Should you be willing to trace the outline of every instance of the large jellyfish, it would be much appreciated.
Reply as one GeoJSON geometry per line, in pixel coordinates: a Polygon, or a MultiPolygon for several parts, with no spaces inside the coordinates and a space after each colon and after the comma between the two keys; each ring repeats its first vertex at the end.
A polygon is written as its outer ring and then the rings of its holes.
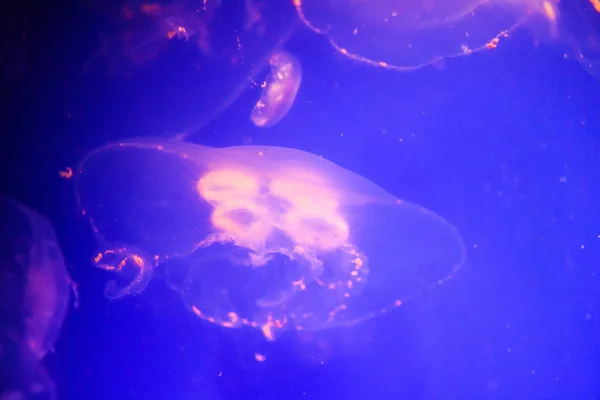
{"type": "Polygon", "coordinates": [[[53,346],[59,335],[69,305],[71,282],[52,226],[42,215],[8,198],[0,197],[0,311],[0,398],[30,398],[30,396],[46,396],[34,398],[54,398],[53,384],[39,362],[53,346]]]}
{"type": "MultiPolygon", "coordinates": [[[[404,71],[413,70],[452,58],[464,56],[483,50],[493,49],[514,31],[522,27],[530,30],[540,39],[568,43],[577,59],[579,50],[590,43],[589,34],[593,25],[583,14],[594,13],[600,9],[594,0],[560,2],[556,0],[401,0],[293,0],[299,19],[310,29],[325,36],[336,51],[350,59],[374,66],[404,71]]],[[[599,38],[597,28],[594,33],[595,38],[599,38]]]]}
{"type": "Polygon", "coordinates": [[[181,295],[186,306],[200,318],[225,327],[250,326],[261,330],[266,339],[274,339],[287,329],[314,330],[356,323],[385,313],[401,305],[403,301],[449,279],[463,263],[465,256],[464,244],[457,230],[443,218],[422,207],[397,198],[372,182],[321,157],[291,148],[248,146],[214,148],[173,140],[147,138],[127,140],[95,150],[84,159],[77,171],[75,184],[82,213],[89,219],[102,247],[95,259],[98,266],[111,271],[129,271],[119,277],[132,277],[122,288],[116,283],[107,284],[108,295],[112,298],[142,292],[155,268],[164,276],[168,285],[181,295]]]}

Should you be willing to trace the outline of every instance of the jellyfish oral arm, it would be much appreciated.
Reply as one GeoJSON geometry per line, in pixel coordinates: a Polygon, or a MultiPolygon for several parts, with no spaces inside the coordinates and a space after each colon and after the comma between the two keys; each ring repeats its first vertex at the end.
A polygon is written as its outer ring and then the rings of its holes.
{"type": "Polygon", "coordinates": [[[140,294],[147,286],[152,277],[153,271],[153,265],[152,260],[143,253],[129,246],[112,246],[94,256],[94,262],[95,266],[103,270],[120,274],[133,275],[129,283],[124,286],[120,287],[115,280],[111,280],[106,283],[105,290],[105,296],[110,299],[117,299],[126,296],[140,294]]]}

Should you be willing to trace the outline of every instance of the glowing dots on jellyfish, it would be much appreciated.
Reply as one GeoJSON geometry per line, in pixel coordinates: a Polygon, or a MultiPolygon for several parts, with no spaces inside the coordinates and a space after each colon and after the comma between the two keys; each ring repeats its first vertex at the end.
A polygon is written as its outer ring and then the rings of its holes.
{"type": "Polygon", "coordinates": [[[147,286],[151,279],[154,267],[152,259],[142,251],[132,246],[114,244],[110,244],[96,254],[93,261],[98,268],[115,273],[121,278],[129,281],[120,287],[116,280],[111,280],[106,283],[105,288],[105,296],[110,299],[117,299],[126,296],[141,293],[147,286]]]}
{"type": "Polygon", "coordinates": [[[163,5],[156,3],[143,3],[139,5],[127,2],[114,17],[115,25],[118,29],[112,32],[104,32],[101,48],[90,57],[84,64],[84,73],[108,72],[112,75],[130,76],[134,70],[148,65],[158,58],[167,48],[171,40],[190,41],[193,37],[199,50],[204,54],[210,54],[211,50],[209,26],[220,6],[220,1],[206,0],[202,9],[190,2],[184,1],[163,5]]]}
{"type": "MultiPolygon", "coordinates": [[[[309,29],[327,38],[331,46],[340,54],[352,60],[376,67],[404,71],[408,71],[439,63],[447,59],[465,56],[481,51],[494,49],[514,31],[522,28],[531,30],[543,39],[546,35],[554,41],[585,43],[589,42],[588,35],[580,27],[595,25],[584,21],[582,8],[574,12],[570,3],[556,0],[517,0],[508,2],[499,0],[461,0],[403,1],[391,0],[363,1],[343,0],[334,2],[315,0],[292,0],[299,18],[309,29]],[[573,16],[580,22],[575,28],[568,26],[573,16]],[[573,15],[563,18],[562,13],[573,15]]],[[[597,30],[593,36],[598,37],[597,30]]]]}
{"type": "Polygon", "coordinates": [[[253,327],[268,340],[274,340],[288,329],[308,331],[355,324],[386,313],[398,307],[406,300],[449,279],[464,262],[465,250],[461,237],[453,226],[436,214],[410,202],[401,201],[372,182],[316,155],[289,148],[250,146],[240,146],[217,149],[174,140],[147,138],[130,140],[99,149],[89,154],[80,165],[75,176],[79,204],[101,243],[128,243],[132,246],[108,246],[97,262],[100,267],[132,278],[122,288],[114,292],[117,296],[137,293],[144,288],[153,271],[180,296],[185,306],[199,318],[226,328],[253,327]]]}
{"type": "Polygon", "coordinates": [[[302,80],[302,69],[299,61],[292,55],[285,51],[279,51],[270,56],[269,63],[271,70],[263,84],[261,94],[251,113],[251,121],[258,127],[268,128],[274,125],[284,118],[293,105],[302,80]]]}
{"type": "Polygon", "coordinates": [[[471,54],[478,51],[495,47],[517,21],[511,14],[493,1],[450,1],[416,2],[400,3],[394,0],[382,0],[370,2],[341,1],[337,2],[323,2],[316,0],[293,0],[297,13],[301,21],[313,31],[326,37],[334,49],[340,54],[350,59],[376,67],[403,71],[417,69],[450,58],[471,54]]]}

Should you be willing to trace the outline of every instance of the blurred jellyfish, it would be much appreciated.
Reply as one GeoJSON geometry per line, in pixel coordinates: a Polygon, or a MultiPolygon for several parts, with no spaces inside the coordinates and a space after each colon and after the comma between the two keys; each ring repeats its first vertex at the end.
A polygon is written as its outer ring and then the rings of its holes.
{"type": "MultiPolygon", "coordinates": [[[[456,0],[452,1],[440,0],[423,1],[419,0],[402,1],[398,0],[293,0],[297,13],[302,22],[310,29],[325,36],[336,51],[346,57],[372,66],[403,71],[413,70],[452,58],[469,55],[482,50],[494,49],[515,30],[522,27],[533,31],[543,39],[562,41],[573,34],[563,23],[562,12],[563,4],[557,0],[456,0]]],[[[590,42],[581,33],[575,32],[575,43],[590,42]]],[[[592,8],[596,0],[585,0],[588,8],[592,8]]],[[[587,7],[582,3],[577,7],[587,7]]]]}
{"type": "MultiPolygon", "coordinates": [[[[146,3],[135,7],[128,4],[118,11],[118,18],[110,18],[114,25],[101,37],[102,47],[84,65],[84,73],[107,73],[112,76],[133,78],[139,70],[150,66],[156,61],[169,61],[169,73],[161,83],[168,82],[170,88],[176,88],[177,96],[170,104],[175,110],[191,113],[185,119],[192,121],[184,132],[179,132],[179,137],[184,139],[199,131],[216,118],[236,101],[242,93],[252,88],[256,77],[270,61],[271,55],[279,51],[300,24],[291,3],[274,0],[227,2],[212,0],[196,3],[190,0],[178,0],[171,2],[163,1],[155,3],[146,3]],[[172,51],[164,51],[170,47],[172,51]]],[[[152,82],[145,87],[153,88],[152,82]]]]}
{"type": "Polygon", "coordinates": [[[262,92],[260,97],[253,109],[251,115],[251,120],[256,126],[266,128],[273,126],[283,118],[291,108],[293,104],[300,86],[302,75],[302,71],[300,63],[294,56],[287,52],[283,51],[279,51],[270,56],[269,63],[271,70],[264,82],[262,92]]]}
{"type": "Polygon", "coordinates": [[[400,305],[407,299],[448,280],[463,263],[465,255],[464,243],[455,228],[443,218],[424,208],[399,199],[362,177],[313,154],[289,148],[244,146],[217,149],[174,140],[147,138],[128,140],[95,150],[82,161],[75,176],[78,202],[103,248],[96,264],[104,270],[121,271],[126,264],[133,279],[121,286],[110,283],[108,295],[112,298],[142,292],[154,269],[180,297],[187,308],[204,320],[229,328],[248,326],[259,330],[266,339],[273,340],[288,329],[309,331],[354,324],[384,314],[400,305]],[[111,252],[106,243],[118,243],[111,252]]]}
{"type": "Polygon", "coordinates": [[[575,60],[596,80],[600,80],[600,2],[596,0],[575,0],[567,2],[560,2],[560,37],[562,41],[566,46],[564,54],[565,58],[575,60]]]}
{"type": "Polygon", "coordinates": [[[40,361],[53,346],[58,337],[69,305],[71,282],[52,226],[42,215],[8,198],[0,197],[0,292],[2,296],[0,304],[1,319],[0,330],[0,338],[2,349],[0,353],[0,397],[13,398],[30,398],[30,396],[44,396],[39,398],[54,398],[54,389],[52,381],[45,373],[40,361]]]}
{"type": "Polygon", "coordinates": [[[127,2],[120,10],[116,22],[117,26],[114,33],[101,36],[101,47],[84,65],[84,72],[91,73],[106,70],[113,75],[130,75],[134,69],[147,65],[156,59],[166,48],[170,40],[177,39],[188,41],[194,39],[199,50],[205,54],[210,54],[211,50],[209,39],[208,25],[220,4],[220,0],[210,0],[203,3],[203,7],[197,8],[187,2],[179,2],[163,5],[156,3],[144,3],[137,7],[127,2]]]}

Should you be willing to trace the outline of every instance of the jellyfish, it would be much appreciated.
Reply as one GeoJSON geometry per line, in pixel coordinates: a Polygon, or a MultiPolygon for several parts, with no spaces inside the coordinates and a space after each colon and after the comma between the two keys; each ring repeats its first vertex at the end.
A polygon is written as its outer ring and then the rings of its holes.
{"type": "Polygon", "coordinates": [[[600,80],[600,3],[594,0],[585,1],[581,0],[570,2],[560,2],[560,22],[559,26],[560,32],[559,37],[563,45],[564,51],[563,56],[564,58],[577,61],[588,74],[596,80],[600,80]]]}
{"type": "Polygon", "coordinates": [[[302,73],[300,62],[294,56],[287,52],[283,51],[278,51],[271,56],[269,62],[271,70],[264,83],[261,95],[253,109],[251,115],[251,120],[256,126],[265,128],[273,126],[283,118],[292,107],[301,83],[302,73]]]}
{"type": "Polygon", "coordinates": [[[42,215],[9,198],[0,197],[0,266],[1,270],[0,291],[2,293],[1,312],[0,340],[2,348],[0,355],[1,378],[0,397],[12,395],[16,396],[43,395],[53,398],[54,392],[52,381],[45,372],[40,362],[53,346],[58,337],[70,303],[71,282],[53,227],[42,215]]]}
{"type": "MultiPolygon", "coordinates": [[[[105,29],[100,39],[101,47],[84,63],[83,70],[86,75],[108,75],[114,77],[136,78],[138,73],[143,70],[154,72],[149,68],[158,62],[168,62],[169,74],[161,74],[161,83],[168,83],[170,88],[176,88],[177,95],[170,103],[174,109],[190,110],[185,131],[172,133],[186,138],[201,130],[235,102],[246,91],[254,88],[257,77],[269,63],[272,54],[277,54],[300,25],[291,3],[272,0],[261,1],[225,2],[218,0],[209,0],[198,3],[188,0],[173,0],[132,6],[129,2],[116,13],[110,13],[109,29],[105,29]]],[[[155,91],[154,82],[143,86],[155,91]]]]}
{"type": "MultiPolygon", "coordinates": [[[[511,1],[489,0],[418,1],[378,0],[374,1],[356,0],[294,0],[293,2],[300,20],[311,30],[326,37],[333,48],[340,54],[353,60],[377,67],[403,71],[408,71],[439,63],[446,59],[466,56],[480,51],[494,49],[512,33],[519,28],[529,29],[540,39],[546,41],[572,41],[574,33],[576,43],[590,42],[583,32],[574,31],[564,24],[562,12],[565,7],[572,7],[571,2],[560,2],[556,0],[515,0],[511,1]]],[[[591,8],[595,1],[586,1],[587,6],[579,4],[581,8],[591,8]]],[[[583,18],[577,17],[578,21],[583,22],[583,18]]],[[[573,50],[579,47],[574,43],[573,50]]]]}
{"type": "MultiPolygon", "coordinates": [[[[408,299],[450,279],[465,260],[465,246],[458,231],[442,217],[420,206],[397,198],[372,182],[319,156],[291,148],[252,146],[213,148],[182,141],[153,138],[138,138],[107,145],[92,152],[82,161],[74,177],[79,206],[106,250],[106,243],[120,243],[112,254],[135,260],[138,251],[144,252],[143,262],[129,262],[129,269],[139,268],[120,295],[141,293],[152,271],[160,274],[168,286],[180,295],[186,307],[201,319],[229,328],[250,327],[259,330],[266,339],[273,340],[289,329],[310,331],[354,324],[389,312],[408,299]]],[[[120,270],[99,265],[103,269],[120,270]]]]}

